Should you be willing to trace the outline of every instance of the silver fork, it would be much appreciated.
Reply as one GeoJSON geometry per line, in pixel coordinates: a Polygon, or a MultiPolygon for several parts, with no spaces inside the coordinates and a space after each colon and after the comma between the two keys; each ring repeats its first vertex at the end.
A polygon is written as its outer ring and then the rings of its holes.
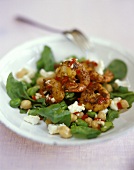
{"type": "Polygon", "coordinates": [[[77,29],[73,29],[69,31],[67,30],[68,31],[64,31],[54,28],[53,28],[47,25],[39,23],[30,19],[20,16],[17,16],[15,19],[20,22],[26,23],[33,26],[43,29],[47,31],[58,33],[62,33],[62,34],[76,45],[81,48],[81,50],[87,54],[91,49],[91,46],[88,39],[81,31],[77,29]]]}

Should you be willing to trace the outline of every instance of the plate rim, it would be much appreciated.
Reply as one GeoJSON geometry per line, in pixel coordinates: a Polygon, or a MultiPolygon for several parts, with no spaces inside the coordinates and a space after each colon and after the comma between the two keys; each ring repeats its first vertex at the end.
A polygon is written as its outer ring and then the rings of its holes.
{"type": "MultiPolygon", "coordinates": [[[[74,141],[68,142],[69,143],[65,142],[56,141],[56,142],[52,140],[51,142],[49,139],[49,142],[44,140],[39,140],[43,138],[44,137],[40,137],[39,139],[32,137],[34,136],[28,133],[30,132],[25,132],[21,129],[20,129],[13,124],[5,118],[0,108],[0,122],[3,124],[8,128],[20,136],[24,137],[33,141],[34,141],[45,144],[54,145],[65,145],[67,146],[76,145],[91,144],[96,143],[113,139],[113,136],[115,137],[119,136],[124,132],[115,134],[114,135],[110,137],[105,136],[105,139],[101,138],[90,139],[85,141],[84,140],[79,142],[74,143],[74,141]]],[[[30,46],[38,44],[44,41],[50,40],[48,41],[54,40],[58,41],[60,39],[64,39],[66,38],[62,35],[52,35],[50,36],[46,36],[41,38],[37,38],[26,42],[22,43],[11,50],[4,55],[3,56],[0,60],[1,63],[7,60],[9,55],[10,56],[13,52],[14,54],[14,51],[22,49],[26,47],[30,47],[30,46]]],[[[111,48],[111,44],[114,49],[118,49],[118,51],[122,52],[123,50],[123,54],[129,54],[129,56],[134,57],[134,56],[125,49],[120,45],[111,41],[104,39],[90,36],[90,40],[93,41],[100,43],[104,45],[110,46],[111,48]]],[[[0,78],[0,84],[2,81],[1,76],[0,78]]],[[[127,130],[133,127],[130,127],[125,130],[127,130]]],[[[2,69],[1,67],[0,70],[2,69]]]]}

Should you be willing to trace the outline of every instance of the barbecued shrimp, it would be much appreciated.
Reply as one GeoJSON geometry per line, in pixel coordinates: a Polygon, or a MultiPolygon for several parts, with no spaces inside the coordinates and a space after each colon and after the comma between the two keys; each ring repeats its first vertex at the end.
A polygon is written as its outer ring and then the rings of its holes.
{"type": "Polygon", "coordinates": [[[88,72],[92,70],[95,70],[95,67],[98,65],[97,62],[88,60],[84,60],[86,61],[82,61],[81,64],[84,65],[84,66],[88,72]]]}
{"type": "Polygon", "coordinates": [[[96,70],[96,68],[98,64],[96,62],[87,60],[81,63],[86,67],[86,69],[89,73],[91,81],[102,83],[107,83],[113,80],[114,76],[112,72],[110,70],[106,70],[103,75],[99,74],[96,70]]]}
{"type": "Polygon", "coordinates": [[[63,62],[56,70],[56,76],[58,80],[60,80],[64,87],[65,91],[72,92],[80,92],[84,91],[90,82],[90,77],[88,72],[84,66],[85,65],[83,65],[76,60],[78,59],[70,59],[70,60],[63,62]]]}
{"type": "Polygon", "coordinates": [[[81,93],[81,96],[79,102],[82,104],[84,104],[86,109],[88,110],[92,110],[96,112],[97,112],[106,108],[110,105],[110,94],[108,92],[101,84],[97,83],[90,83],[86,90],[81,93]]]}
{"type": "Polygon", "coordinates": [[[51,103],[56,103],[61,102],[64,98],[65,94],[63,88],[62,89],[62,84],[58,81],[53,78],[54,79],[52,79],[45,81],[44,79],[44,85],[43,89],[45,94],[46,102],[51,103]]]}
{"type": "Polygon", "coordinates": [[[106,70],[103,76],[103,82],[106,83],[107,83],[113,80],[114,76],[114,75],[110,70],[106,70]]]}
{"type": "Polygon", "coordinates": [[[101,83],[107,83],[113,80],[114,76],[112,72],[109,70],[108,70],[102,75],[98,74],[95,70],[91,70],[89,73],[91,81],[101,83]]]}
{"type": "Polygon", "coordinates": [[[58,66],[60,67],[57,67],[56,71],[56,75],[59,79],[60,80],[64,78],[64,77],[68,77],[69,80],[75,80],[76,72],[76,71],[71,68],[69,64],[71,63],[68,61],[66,61],[62,63],[58,66]]]}

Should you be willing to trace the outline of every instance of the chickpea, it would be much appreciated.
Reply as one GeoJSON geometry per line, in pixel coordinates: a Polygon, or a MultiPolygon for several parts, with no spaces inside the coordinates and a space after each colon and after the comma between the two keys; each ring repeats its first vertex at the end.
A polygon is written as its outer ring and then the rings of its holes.
{"type": "Polygon", "coordinates": [[[93,120],[91,124],[92,126],[92,128],[97,129],[98,129],[100,125],[98,124],[98,120],[93,120]]]}
{"type": "Polygon", "coordinates": [[[50,119],[46,119],[45,122],[47,125],[52,124],[52,123],[50,119]]]}
{"type": "Polygon", "coordinates": [[[67,126],[63,126],[59,127],[59,133],[62,138],[70,138],[72,136],[71,131],[67,126]]]}
{"type": "Polygon", "coordinates": [[[83,112],[80,112],[76,114],[77,116],[77,118],[82,118],[84,114],[83,112]]]}
{"type": "Polygon", "coordinates": [[[108,92],[112,92],[113,90],[112,86],[110,85],[112,84],[105,84],[105,87],[108,92]]]}
{"type": "Polygon", "coordinates": [[[99,112],[97,116],[97,118],[99,118],[104,121],[106,120],[106,114],[100,111],[99,112]]]}
{"type": "Polygon", "coordinates": [[[38,85],[42,85],[43,84],[43,80],[44,78],[43,77],[39,77],[38,79],[37,77],[36,84],[38,85]]]}
{"type": "Polygon", "coordinates": [[[30,100],[23,100],[20,105],[20,108],[23,109],[30,109],[32,106],[32,104],[30,100]]]}
{"type": "Polygon", "coordinates": [[[129,106],[128,102],[125,100],[121,100],[120,102],[123,109],[127,109],[129,106]]]}
{"type": "Polygon", "coordinates": [[[113,83],[113,87],[116,91],[118,88],[119,87],[117,83],[113,83]]]}
{"type": "Polygon", "coordinates": [[[85,123],[86,121],[90,127],[92,124],[93,119],[89,117],[85,119],[85,123]]]}
{"type": "Polygon", "coordinates": [[[71,113],[71,122],[73,122],[77,120],[77,116],[75,114],[71,113]]]}
{"type": "Polygon", "coordinates": [[[24,68],[23,69],[16,73],[16,77],[19,78],[21,78],[28,73],[28,70],[24,68]]]}

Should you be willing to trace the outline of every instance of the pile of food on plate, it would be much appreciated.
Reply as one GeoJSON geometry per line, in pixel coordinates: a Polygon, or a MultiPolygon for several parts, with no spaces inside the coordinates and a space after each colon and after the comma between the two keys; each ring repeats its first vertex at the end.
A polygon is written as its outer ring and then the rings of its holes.
{"type": "Polygon", "coordinates": [[[20,109],[20,113],[25,114],[24,121],[28,122],[34,125],[44,121],[47,125],[49,134],[59,134],[63,138],[70,138],[73,136],[79,138],[88,138],[86,139],[94,138],[114,127],[113,120],[119,117],[120,113],[126,111],[131,107],[134,100],[134,92],[129,90],[129,86],[128,82],[124,80],[127,74],[127,65],[121,59],[115,59],[105,68],[102,60],[98,61],[91,61],[83,57],[78,59],[76,56],[71,56],[60,62],[56,62],[52,51],[50,47],[45,46],[40,57],[36,63],[36,70],[24,68],[21,68],[14,76],[11,72],[7,79],[6,90],[7,88],[7,93],[11,99],[10,104],[11,107],[20,109]]]}

